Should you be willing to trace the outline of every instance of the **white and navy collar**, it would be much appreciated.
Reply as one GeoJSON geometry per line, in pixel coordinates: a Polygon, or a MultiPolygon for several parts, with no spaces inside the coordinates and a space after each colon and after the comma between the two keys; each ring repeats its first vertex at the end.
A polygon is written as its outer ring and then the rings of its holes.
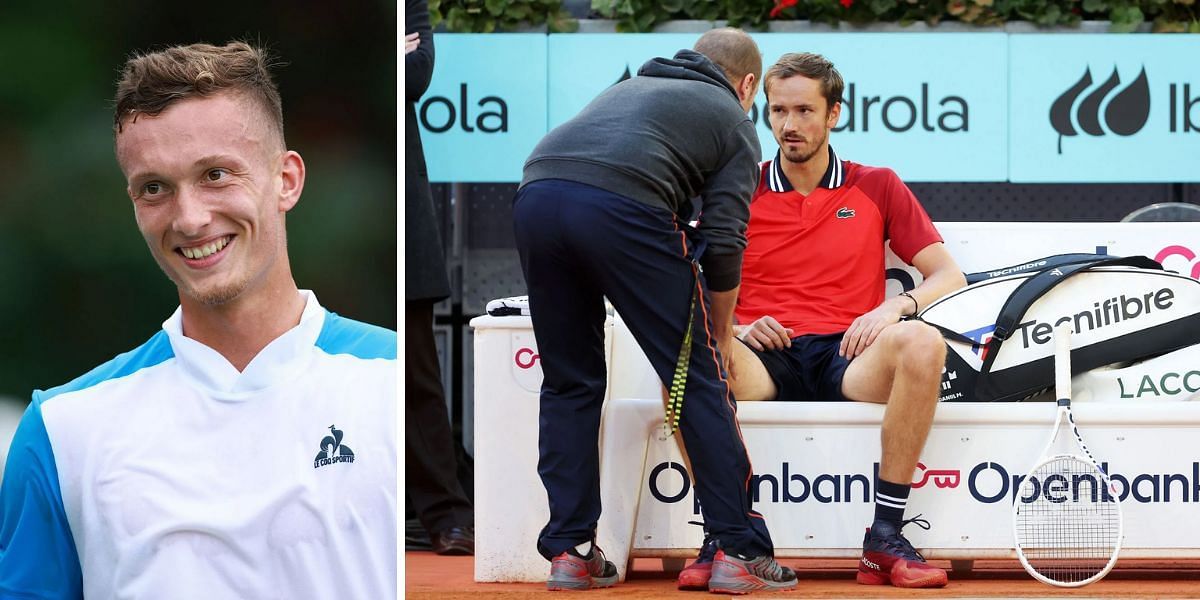
{"type": "Polygon", "coordinates": [[[215,350],[182,334],[182,307],[178,308],[163,324],[163,329],[168,336],[177,362],[186,373],[210,391],[220,395],[239,396],[261,390],[294,377],[308,364],[312,349],[324,325],[326,312],[310,290],[299,290],[306,302],[300,322],[264,347],[241,372],[215,350]]]}
{"type": "MultiPolygon", "coordinates": [[[[838,189],[845,181],[845,170],[842,162],[833,150],[832,146],[828,146],[829,163],[826,171],[817,187],[832,189],[838,189]]],[[[777,151],[775,158],[770,162],[767,172],[767,181],[769,189],[773,192],[788,192],[794,189],[784,173],[781,164],[781,151],[777,151]]]]}

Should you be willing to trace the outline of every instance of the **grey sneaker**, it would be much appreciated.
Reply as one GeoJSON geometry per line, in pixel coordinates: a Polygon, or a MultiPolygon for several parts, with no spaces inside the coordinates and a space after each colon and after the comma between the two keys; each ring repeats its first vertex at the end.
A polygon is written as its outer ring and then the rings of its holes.
{"type": "Polygon", "coordinates": [[[773,557],[765,555],[753,558],[744,558],[718,550],[714,559],[711,576],[708,586],[709,591],[713,593],[744,594],[759,590],[780,591],[794,589],[798,580],[793,570],[778,563],[773,557]]]}
{"type": "Polygon", "coordinates": [[[583,590],[610,587],[617,583],[618,573],[612,562],[606,560],[600,548],[594,545],[586,558],[581,556],[572,548],[555,557],[552,561],[550,575],[547,581],[547,589],[552,591],[563,590],[583,590]]]}

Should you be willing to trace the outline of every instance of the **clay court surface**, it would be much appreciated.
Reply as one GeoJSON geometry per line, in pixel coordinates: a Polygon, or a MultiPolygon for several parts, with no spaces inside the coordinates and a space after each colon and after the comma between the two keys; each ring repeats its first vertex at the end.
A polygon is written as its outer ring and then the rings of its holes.
{"type": "MultiPolygon", "coordinates": [[[[1104,580],[1079,589],[1054,588],[1035,581],[1024,572],[1016,561],[978,561],[970,573],[951,573],[948,587],[931,590],[907,590],[882,586],[861,586],[854,582],[856,562],[852,560],[783,559],[782,563],[797,569],[799,583],[795,591],[755,594],[749,597],[786,598],[1031,598],[1058,597],[1099,598],[1200,598],[1200,560],[1122,560],[1104,580]]],[[[404,597],[412,599],[513,599],[539,596],[560,598],[578,595],[585,599],[614,598],[691,598],[697,600],[716,596],[700,592],[683,592],[676,590],[673,574],[663,573],[661,561],[654,559],[637,559],[628,581],[609,589],[580,592],[547,592],[543,583],[477,583],[473,581],[473,557],[442,557],[429,552],[407,552],[405,556],[404,597]]],[[[949,562],[933,562],[948,569],[949,562]]]]}

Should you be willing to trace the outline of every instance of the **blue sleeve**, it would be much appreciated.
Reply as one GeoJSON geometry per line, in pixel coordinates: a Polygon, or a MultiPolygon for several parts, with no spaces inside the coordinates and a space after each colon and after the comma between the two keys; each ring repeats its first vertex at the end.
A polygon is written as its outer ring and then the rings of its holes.
{"type": "Polygon", "coordinates": [[[362,359],[378,359],[397,360],[397,335],[394,331],[346,318],[331,312],[327,312],[325,322],[316,342],[317,347],[330,354],[349,354],[362,359]]]}
{"type": "Polygon", "coordinates": [[[77,552],[64,509],[55,460],[43,418],[40,399],[36,395],[26,411],[12,440],[0,491],[0,599],[77,600],[82,599],[82,576],[77,552]]]}

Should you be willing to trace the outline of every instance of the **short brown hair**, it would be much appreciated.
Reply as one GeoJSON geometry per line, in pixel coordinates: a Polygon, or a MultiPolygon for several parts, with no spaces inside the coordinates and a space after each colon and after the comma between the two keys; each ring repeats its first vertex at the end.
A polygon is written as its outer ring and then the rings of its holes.
{"type": "Polygon", "coordinates": [[[114,131],[119,134],[126,119],[136,119],[139,114],[158,115],[177,100],[195,97],[204,97],[227,91],[239,91],[260,104],[268,121],[283,143],[283,126],[281,98],[269,71],[275,64],[266,50],[242,41],[235,41],[222,46],[199,43],[185,46],[175,46],[149,53],[136,53],[126,61],[118,84],[115,101],[114,131]]]}
{"type": "Polygon", "coordinates": [[[761,80],[762,70],[762,56],[757,44],[749,35],[740,29],[726,27],[709,30],[698,39],[693,50],[709,58],[723,70],[732,85],[736,87],[747,74],[754,74],[756,83],[761,80]]]}
{"type": "Polygon", "coordinates": [[[821,85],[821,91],[827,102],[830,109],[841,100],[844,89],[844,80],[831,61],[822,56],[814,53],[786,53],[778,61],[768,69],[764,81],[764,91],[769,98],[769,86],[775,79],[786,79],[797,75],[818,81],[821,85]]]}

